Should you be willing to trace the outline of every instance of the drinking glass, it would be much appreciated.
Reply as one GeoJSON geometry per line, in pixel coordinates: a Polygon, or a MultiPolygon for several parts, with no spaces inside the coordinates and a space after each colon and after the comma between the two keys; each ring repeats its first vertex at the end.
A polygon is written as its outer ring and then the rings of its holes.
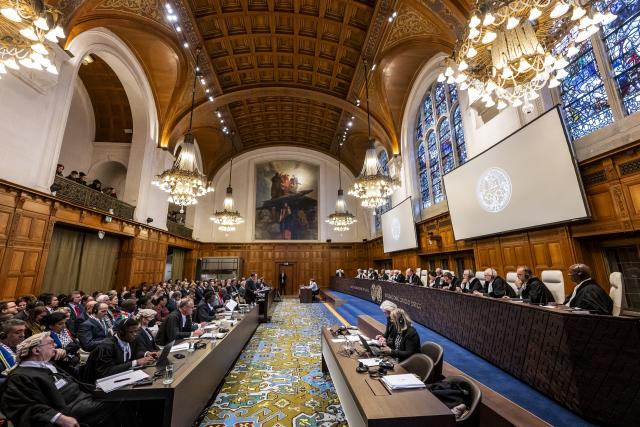
{"type": "Polygon", "coordinates": [[[172,383],[173,381],[173,366],[172,364],[168,364],[165,368],[163,379],[163,383],[164,385],[168,385],[172,383]]]}
{"type": "Polygon", "coordinates": [[[188,352],[194,352],[195,348],[195,342],[193,340],[189,340],[188,345],[188,352]]]}

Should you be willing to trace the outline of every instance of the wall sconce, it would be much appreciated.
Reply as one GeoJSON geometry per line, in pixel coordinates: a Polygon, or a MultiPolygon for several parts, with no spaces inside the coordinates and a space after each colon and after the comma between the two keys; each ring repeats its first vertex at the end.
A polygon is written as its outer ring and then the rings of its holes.
{"type": "Polygon", "coordinates": [[[106,223],[111,223],[113,218],[112,217],[113,213],[114,215],[114,211],[111,207],[108,211],[108,215],[105,215],[103,219],[103,222],[106,223]]]}
{"type": "Polygon", "coordinates": [[[98,232],[98,236],[101,241],[105,236],[106,233],[104,231],[100,230],[98,232]]]}

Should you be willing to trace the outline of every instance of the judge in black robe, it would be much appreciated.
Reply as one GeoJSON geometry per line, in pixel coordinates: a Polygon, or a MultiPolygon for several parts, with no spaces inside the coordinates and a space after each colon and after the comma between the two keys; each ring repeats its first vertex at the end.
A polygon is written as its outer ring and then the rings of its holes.
{"type": "Polygon", "coordinates": [[[565,304],[566,305],[591,311],[597,314],[610,315],[612,314],[613,306],[613,301],[601,287],[593,280],[589,278],[579,283],[574,291],[574,293],[566,299],[565,304]]]}
{"type": "Polygon", "coordinates": [[[541,281],[536,277],[530,277],[524,284],[522,288],[521,295],[522,299],[527,299],[533,304],[540,304],[545,305],[551,302],[555,301],[553,295],[542,281],[541,281]]]}
{"type": "Polygon", "coordinates": [[[443,276],[443,285],[442,289],[453,291],[456,291],[456,289],[460,288],[460,279],[456,277],[450,272],[446,272],[443,276]]]}
{"type": "Polygon", "coordinates": [[[464,277],[464,279],[460,286],[463,293],[483,292],[483,287],[482,283],[477,277],[473,276],[473,272],[467,274],[465,269],[465,274],[462,276],[470,276],[468,277],[464,277]]]}
{"type": "Polygon", "coordinates": [[[490,297],[495,298],[501,298],[506,296],[510,298],[516,298],[517,295],[514,289],[503,279],[499,276],[495,276],[491,281],[485,281],[485,293],[488,293],[490,297]]]}

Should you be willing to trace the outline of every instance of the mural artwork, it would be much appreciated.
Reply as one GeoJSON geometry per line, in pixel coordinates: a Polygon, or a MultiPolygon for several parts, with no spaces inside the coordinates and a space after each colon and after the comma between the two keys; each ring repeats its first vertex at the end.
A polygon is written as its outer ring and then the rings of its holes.
{"type": "Polygon", "coordinates": [[[286,160],[287,161],[274,161],[256,164],[256,199],[255,240],[318,240],[317,209],[319,166],[302,162],[286,160]]]}

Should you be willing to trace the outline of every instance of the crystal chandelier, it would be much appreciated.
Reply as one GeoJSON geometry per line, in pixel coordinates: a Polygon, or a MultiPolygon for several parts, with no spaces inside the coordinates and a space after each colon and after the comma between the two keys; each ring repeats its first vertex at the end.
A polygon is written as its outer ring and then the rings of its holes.
{"type": "Polygon", "coordinates": [[[336,202],[335,212],[329,215],[325,222],[333,226],[333,231],[348,231],[350,226],[357,222],[356,218],[347,209],[346,203],[344,199],[343,190],[341,184],[341,171],[340,152],[340,148],[338,148],[339,183],[338,196],[336,202]]]}
{"type": "Polygon", "coordinates": [[[470,101],[480,99],[487,108],[497,105],[500,110],[509,106],[522,107],[525,112],[533,111],[531,101],[539,97],[539,92],[545,85],[550,88],[557,87],[568,74],[565,68],[570,62],[560,54],[554,55],[553,48],[566,37],[570,38],[567,51],[567,58],[580,52],[576,46],[598,32],[601,27],[615,20],[616,16],[610,12],[603,13],[592,10],[590,1],[570,0],[480,0],[476,4],[463,39],[458,41],[453,56],[445,64],[446,70],[438,76],[438,82],[456,83],[461,90],[468,90],[470,101]]]}
{"type": "Polygon", "coordinates": [[[47,5],[41,0],[0,0],[0,74],[6,74],[8,69],[18,70],[22,67],[40,71],[44,70],[57,76],[58,72],[56,67],[48,57],[49,52],[45,45],[45,40],[56,44],[59,39],[66,38],[63,29],[58,24],[61,19],[61,15],[59,11],[47,5]]]}
{"type": "Polygon", "coordinates": [[[171,169],[166,170],[156,177],[152,183],[169,194],[168,202],[181,206],[180,213],[184,213],[184,206],[193,205],[197,203],[197,198],[213,191],[213,188],[208,184],[206,175],[201,173],[197,165],[194,138],[192,131],[193,114],[195,103],[196,82],[199,75],[199,50],[196,55],[196,66],[194,70],[194,79],[192,93],[192,101],[189,124],[189,129],[185,135],[180,152],[171,169]]]}
{"type": "Polygon", "coordinates": [[[364,165],[360,174],[356,179],[352,187],[349,191],[349,194],[360,199],[362,207],[371,208],[376,208],[384,205],[388,197],[399,188],[400,184],[399,180],[395,178],[391,178],[383,169],[379,162],[375,147],[375,141],[371,135],[371,123],[369,103],[368,80],[368,69],[366,61],[363,59],[364,64],[367,113],[368,137],[368,146],[365,155],[364,165]]]}
{"type": "Polygon", "coordinates": [[[225,232],[230,232],[235,231],[237,225],[244,223],[244,220],[237,210],[234,210],[234,201],[232,195],[231,178],[233,158],[231,158],[229,174],[229,184],[226,191],[226,196],[223,202],[223,211],[216,211],[210,218],[215,224],[219,224],[218,229],[225,232]]]}

